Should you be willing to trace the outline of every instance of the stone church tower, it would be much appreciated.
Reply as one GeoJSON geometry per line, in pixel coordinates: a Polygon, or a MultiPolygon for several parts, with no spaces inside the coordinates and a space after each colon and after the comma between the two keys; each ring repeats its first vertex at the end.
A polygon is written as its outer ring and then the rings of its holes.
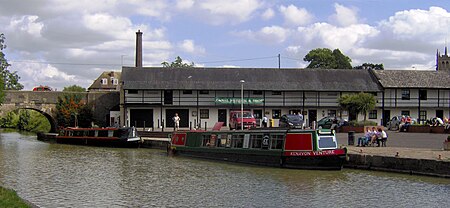
{"type": "Polygon", "coordinates": [[[445,50],[443,55],[441,55],[439,51],[437,51],[436,58],[436,70],[438,71],[443,70],[450,71],[450,57],[447,52],[447,47],[445,47],[445,50]]]}

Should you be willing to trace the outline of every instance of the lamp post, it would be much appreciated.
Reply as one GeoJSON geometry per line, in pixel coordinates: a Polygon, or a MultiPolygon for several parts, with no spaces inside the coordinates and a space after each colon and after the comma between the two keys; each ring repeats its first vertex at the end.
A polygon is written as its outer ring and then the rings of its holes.
{"type": "Polygon", "coordinates": [[[243,110],[244,100],[243,96],[244,98],[243,87],[245,82],[244,80],[240,80],[241,86],[241,130],[245,129],[244,128],[244,123],[243,110]]]}

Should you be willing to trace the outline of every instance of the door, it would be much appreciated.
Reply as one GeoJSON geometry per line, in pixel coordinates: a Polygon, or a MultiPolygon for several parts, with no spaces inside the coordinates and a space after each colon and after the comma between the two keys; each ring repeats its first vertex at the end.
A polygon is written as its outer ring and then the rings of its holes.
{"type": "Polygon", "coordinates": [[[174,122],[172,119],[176,113],[177,113],[180,118],[180,120],[179,127],[183,127],[185,128],[189,127],[189,109],[166,109],[166,114],[165,119],[166,127],[174,127],[174,122]]]}
{"type": "Polygon", "coordinates": [[[436,117],[438,117],[442,119],[443,119],[444,112],[442,111],[444,110],[436,110],[436,117]]]}
{"type": "Polygon", "coordinates": [[[169,105],[173,104],[173,91],[171,90],[165,90],[164,93],[164,104],[168,104],[169,105]]]}
{"type": "Polygon", "coordinates": [[[312,126],[312,122],[315,121],[317,122],[317,110],[308,110],[308,122],[309,126],[312,126]]]}
{"type": "Polygon", "coordinates": [[[141,128],[145,126],[146,128],[149,127],[153,127],[153,109],[130,109],[130,126],[140,127],[141,128]]]}
{"type": "Polygon", "coordinates": [[[227,110],[225,109],[218,109],[218,122],[223,122],[223,126],[227,126],[227,110]]]}
{"type": "Polygon", "coordinates": [[[262,110],[260,109],[254,109],[253,112],[253,114],[256,120],[256,124],[257,126],[261,126],[260,123],[261,125],[261,120],[263,116],[262,115],[262,110]]]}
{"type": "Polygon", "coordinates": [[[382,124],[383,126],[387,126],[387,124],[389,121],[391,116],[390,114],[390,110],[384,110],[384,112],[382,116],[383,117],[382,119],[383,123],[382,124]]]}

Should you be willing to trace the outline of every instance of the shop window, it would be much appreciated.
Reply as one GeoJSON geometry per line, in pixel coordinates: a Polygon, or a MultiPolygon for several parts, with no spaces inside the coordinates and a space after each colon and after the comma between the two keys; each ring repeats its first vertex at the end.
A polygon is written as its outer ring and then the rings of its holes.
{"type": "Polygon", "coordinates": [[[369,113],[369,119],[377,119],[377,110],[371,110],[369,113]]]}
{"type": "Polygon", "coordinates": [[[255,90],[254,92],[253,90],[253,95],[262,95],[262,91],[260,90],[255,90]]]}
{"type": "Polygon", "coordinates": [[[275,119],[279,119],[281,116],[281,110],[279,109],[276,109],[272,110],[272,118],[275,119]]]}
{"type": "Polygon", "coordinates": [[[138,90],[128,90],[128,94],[138,94],[138,90]]]}
{"type": "Polygon", "coordinates": [[[200,109],[200,119],[209,119],[209,109],[200,109]]]}
{"type": "Polygon", "coordinates": [[[402,100],[410,100],[410,90],[408,89],[402,89],[402,100]]]}
{"type": "Polygon", "coordinates": [[[328,116],[335,117],[336,117],[336,110],[328,110],[328,116]]]}

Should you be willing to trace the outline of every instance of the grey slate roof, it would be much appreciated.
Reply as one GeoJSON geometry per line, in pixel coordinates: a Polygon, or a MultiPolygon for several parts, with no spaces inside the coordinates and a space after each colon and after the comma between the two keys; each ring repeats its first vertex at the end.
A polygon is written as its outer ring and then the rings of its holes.
{"type": "Polygon", "coordinates": [[[374,74],[377,78],[382,86],[382,87],[387,88],[413,88],[450,89],[450,71],[438,71],[408,70],[373,70],[374,74]]]}
{"type": "Polygon", "coordinates": [[[298,91],[302,90],[307,91],[358,91],[375,92],[382,91],[374,76],[367,70],[339,69],[285,69],[263,68],[173,68],[151,67],[135,68],[137,67],[123,67],[122,72],[123,89],[137,89],[135,90],[150,89],[195,90],[241,90],[241,85],[240,80],[245,80],[244,86],[245,90],[262,90],[285,91],[298,91]]]}

